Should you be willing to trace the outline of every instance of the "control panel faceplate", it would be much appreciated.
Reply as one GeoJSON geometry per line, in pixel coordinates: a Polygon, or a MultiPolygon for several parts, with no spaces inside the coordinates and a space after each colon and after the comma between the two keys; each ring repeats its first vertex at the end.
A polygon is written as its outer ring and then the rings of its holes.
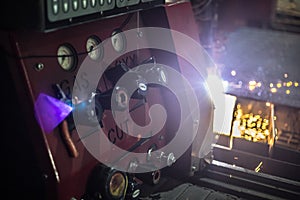
{"type": "MultiPolygon", "coordinates": [[[[100,61],[105,53],[105,49],[100,49],[90,52],[93,48],[98,47],[100,42],[111,37],[121,24],[129,18],[128,22],[123,28],[123,30],[134,28],[141,26],[143,24],[137,24],[137,14],[129,14],[102,21],[85,24],[80,26],[48,33],[31,32],[19,34],[17,32],[14,36],[18,48],[20,65],[24,71],[28,80],[28,85],[33,103],[38,99],[40,94],[45,94],[54,98],[61,99],[72,96],[72,91],[73,87],[80,88],[84,91],[88,87],[90,83],[85,73],[77,74],[81,64],[86,60],[91,64],[101,68],[100,61]],[[57,86],[64,93],[65,97],[59,98],[52,86],[57,86]]],[[[44,139],[49,155],[39,155],[42,156],[50,156],[52,160],[52,169],[55,173],[56,180],[59,185],[57,193],[60,199],[69,199],[73,196],[79,199],[85,192],[86,187],[78,187],[77,183],[87,184],[89,174],[99,161],[91,155],[84,145],[84,141],[88,140],[98,134],[100,130],[92,129],[90,125],[86,126],[85,124],[78,126],[87,134],[78,134],[75,128],[65,127],[61,124],[48,133],[41,129],[39,134],[45,135],[44,139]]],[[[130,149],[136,152],[147,152],[153,143],[159,148],[165,144],[167,139],[165,127],[157,134],[150,139],[132,149],[131,148],[139,142],[138,134],[134,137],[127,134],[122,129],[131,132],[130,126],[125,117],[121,127],[116,125],[113,118],[113,114],[109,109],[105,109],[101,117],[102,123],[102,130],[106,135],[112,146],[111,151],[107,152],[107,158],[113,160],[120,158],[120,155],[114,153],[114,144],[126,150],[130,149]]],[[[123,43],[126,38],[118,36],[116,40],[112,36],[111,44],[113,49],[119,53],[120,57],[110,64],[110,68],[117,68],[121,63],[131,68],[148,59],[152,56],[150,50],[139,50],[122,55],[122,49],[127,47],[123,43]]],[[[159,88],[152,88],[148,90],[147,102],[131,111],[131,116],[135,122],[144,127],[149,121],[148,109],[152,103],[166,104],[159,94],[164,90],[159,88]]],[[[105,77],[99,80],[98,90],[104,93],[109,91],[114,85],[105,77]]],[[[140,99],[132,99],[129,103],[133,107],[139,103],[140,99]]],[[[130,161],[122,157],[124,163],[129,166],[130,161]]],[[[103,101],[102,106],[104,108],[106,103],[110,104],[110,98],[109,101],[103,101]]],[[[90,94],[84,93],[83,96],[87,97],[90,94]]],[[[50,177],[51,172],[46,172],[50,177]]],[[[52,113],[48,112],[49,118],[52,113]]],[[[66,121],[70,126],[70,121],[66,121]]]]}

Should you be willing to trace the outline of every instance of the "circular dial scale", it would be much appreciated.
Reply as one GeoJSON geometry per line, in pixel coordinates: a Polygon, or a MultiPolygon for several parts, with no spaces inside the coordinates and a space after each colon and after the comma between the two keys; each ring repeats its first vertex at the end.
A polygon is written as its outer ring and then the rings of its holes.
{"type": "Polygon", "coordinates": [[[60,46],[59,47],[57,51],[57,56],[58,62],[61,68],[67,71],[71,71],[72,70],[76,67],[77,61],[76,52],[74,48],[70,45],[69,44],[65,44],[60,46]]]}
{"type": "Polygon", "coordinates": [[[92,60],[96,60],[100,59],[103,55],[103,46],[101,44],[101,39],[96,36],[92,36],[88,38],[86,44],[86,51],[87,51],[89,56],[92,60]]]}
{"type": "Polygon", "coordinates": [[[121,31],[123,30],[117,29],[115,30],[114,30],[111,36],[111,39],[112,45],[115,51],[120,53],[124,51],[126,48],[126,38],[124,32],[121,31]]]}

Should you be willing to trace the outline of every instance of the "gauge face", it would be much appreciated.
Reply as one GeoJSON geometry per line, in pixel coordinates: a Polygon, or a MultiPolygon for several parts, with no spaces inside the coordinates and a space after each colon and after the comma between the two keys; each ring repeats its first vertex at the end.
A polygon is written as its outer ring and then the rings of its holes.
{"type": "Polygon", "coordinates": [[[101,44],[101,39],[96,36],[93,36],[89,37],[86,43],[86,50],[88,53],[89,57],[93,60],[98,60],[102,58],[103,56],[103,46],[101,44]]]}
{"type": "Polygon", "coordinates": [[[124,51],[126,48],[126,38],[124,32],[121,31],[123,30],[117,29],[113,31],[111,38],[112,45],[115,51],[120,53],[124,51]]]}
{"type": "Polygon", "coordinates": [[[61,68],[67,71],[71,71],[75,69],[77,62],[77,57],[75,49],[70,45],[69,44],[65,44],[60,46],[59,47],[57,51],[57,56],[58,62],[61,68]]]}
{"type": "Polygon", "coordinates": [[[115,198],[119,198],[123,196],[126,184],[126,182],[125,177],[120,173],[118,172],[113,175],[112,175],[111,179],[109,183],[109,192],[111,196],[115,198]]]}

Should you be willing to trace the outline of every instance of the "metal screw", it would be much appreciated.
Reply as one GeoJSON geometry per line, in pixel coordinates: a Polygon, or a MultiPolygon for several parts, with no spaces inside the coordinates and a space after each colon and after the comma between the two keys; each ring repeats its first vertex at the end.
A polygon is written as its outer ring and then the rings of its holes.
{"type": "Polygon", "coordinates": [[[48,175],[46,174],[44,174],[42,175],[45,180],[48,179],[48,175]]]}
{"type": "Polygon", "coordinates": [[[196,166],[192,166],[191,170],[192,168],[192,171],[196,171],[197,169],[197,167],[196,166]]]}
{"type": "Polygon", "coordinates": [[[173,153],[170,153],[167,158],[167,165],[170,166],[177,161],[176,160],[176,159],[173,153]]]}
{"type": "Polygon", "coordinates": [[[159,140],[164,140],[165,139],[163,135],[160,135],[159,138],[159,140]]]}
{"type": "Polygon", "coordinates": [[[39,63],[35,65],[35,69],[36,71],[40,71],[43,70],[44,66],[44,64],[43,63],[39,63]]]}
{"type": "Polygon", "coordinates": [[[138,31],[137,34],[139,38],[142,38],[143,36],[143,32],[142,31],[138,31]]]}

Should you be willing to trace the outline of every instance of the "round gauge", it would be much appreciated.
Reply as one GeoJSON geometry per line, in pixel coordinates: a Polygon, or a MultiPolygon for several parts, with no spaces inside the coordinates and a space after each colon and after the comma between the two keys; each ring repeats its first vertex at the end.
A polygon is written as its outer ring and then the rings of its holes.
{"type": "Polygon", "coordinates": [[[57,56],[58,62],[61,68],[67,71],[71,71],[71,70],[75,69],[77,62],[77,55],[75,49],[69,44],[65,44],[60,46],[59,47],[57,51],[57,56]]]}
{"type": "Polygon", "coordinates": [[[88,53],[89,57],[93,60],[97,60],[101,58],[102,58],[103,54],[103,46],[101,44],[101,39],[96,36],[92,36],[88,38],[86,44],[86,50],[88,53]]]}
{"type": "Polygon", "coordinates": [[[126,48],[126,38],[124,32],[121,31],[123,30],[117,29],[113,31],[111,38],[112,45],[115,51],[119,52],[119,53],[123,52],[126,48]]]}
{"type": "Polygon", "coordinates": [[[110,195],[114,198],[118,198],[122,197],[125,191],[126,184],[126,180],[123,174],[119,172],[115,172],[117,173],[113,174],[109,183],[109,191],[110,195]]]}

